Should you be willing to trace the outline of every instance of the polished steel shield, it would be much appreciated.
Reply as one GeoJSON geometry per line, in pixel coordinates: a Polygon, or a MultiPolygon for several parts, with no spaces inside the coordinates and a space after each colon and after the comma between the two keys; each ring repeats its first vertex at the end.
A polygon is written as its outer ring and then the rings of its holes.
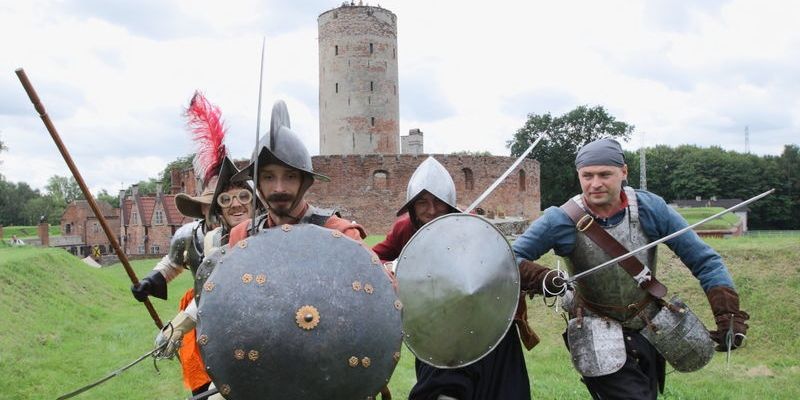
{"type": "Polygon", "coordinates": [[[520,290],[519,273],[512,250],[502,233],[482,217],[466,214],[448,214],[432,221],[419,229],[402,250],[396,268],[400,299],[403,305],[402,316],[405,344],[422,361],[438,368],[457,368],[473,363],[489,353],[505,335],[513,319],[520,290]]]}
{"type": "Polygon", "coordinates": [[[692,372],[700,369],[709,363],[713,357],[715,344],[711,338],[708,331],[699,319],[688,307],[685,303],[675,296],[670,301],[671,307],[664,307],[650,320],[651,324],[640,332],[656,348],[675,370],[682,372],[692,372]]]}
{"type": "Polygon", "coordinates": [[[198,314],[197,339],[204,362],[215,385],[227,400],[279,399],[365,399],[376,394],[389,380],[398,360],[402,337],[400,314],[401,305],[378,258],[362,245],[338,232],[307,223],[267,229],[237,243],[220,258],[202,287],[198,314]]]}

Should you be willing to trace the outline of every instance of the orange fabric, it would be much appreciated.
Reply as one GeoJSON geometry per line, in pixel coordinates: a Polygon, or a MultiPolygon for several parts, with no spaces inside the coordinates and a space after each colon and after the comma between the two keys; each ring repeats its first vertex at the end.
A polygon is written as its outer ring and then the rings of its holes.
{"type": "MultiPolygon", "coordinates": [[[[202,360],[196,340],[196,330],[192,329],[183,336],[182,344],[178,352],[183,374],[184,385],[192,391],[212,381],[205,371],[205,366],[202,360]]],[[[194,291],[190,287],[181,299],[179,305],[179,310],[183,310],[190,304],[194,297],[194,291]]]]}
{"type": "MultiPolygon", "coordinates": [[[[324,226],[326,228],[339,231],[351,238],[360,242],[366,237],[366,233],[364,229],[361,225],[357,224],[333,215],[326,222],[324,226]]],[[[249,229],[251,221],[244,221],[232,228],[229,237],[228,245],[232,247],[241,240],[249,236],[250,234],[250,229],[249,229]]]]}

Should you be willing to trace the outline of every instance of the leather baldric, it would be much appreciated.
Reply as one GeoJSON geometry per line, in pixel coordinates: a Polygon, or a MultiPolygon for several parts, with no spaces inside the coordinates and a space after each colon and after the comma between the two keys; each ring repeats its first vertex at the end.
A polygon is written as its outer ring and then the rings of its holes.
{"type": "MultiPolygon", "coordinates": [[[[574,201],[571,199],[560,207],[576,225],[576,229],[587,236],[602,249],[605,253],[614,258],[621,256],[629,252],[621,243],[614,238],[589,214],[574,201]]],[[[653,276],[649,269],[644,266],[637,258],[632,255],[631,256],[618,262],[618,263],[632,278],[638,282],[640,287],[655,297],[660,299],[665,296],[668,289],[653,276]]]]}

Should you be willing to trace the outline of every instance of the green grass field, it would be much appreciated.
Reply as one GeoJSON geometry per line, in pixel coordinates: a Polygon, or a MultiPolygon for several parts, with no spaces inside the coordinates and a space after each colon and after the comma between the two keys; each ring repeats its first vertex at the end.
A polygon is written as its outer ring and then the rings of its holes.
{"type": "MultiPolygon", "coordinates": [[[[131,298],[127,276],[119,265],[101,269],[90,268],[60,249],[0,248],[0,399],[51,399],[98,379],[152,349],[156,328],[142,305],[131,298]]],[[[720,354],[703,370],[691,374],[672,373],[668,376],[664,399],[800,399],[800,336],[796,331],[800,314],[800,237],[788,236],[776,238],[745,238],[709,240],[710,244],[720,252],[734,275],[744,308],[752,316],[747,346],[733,353],[731,366],[726,368],[724,355],[720,354]]],[[[571,365],[560,335],[565,325],[561,316],[548,307],[538,297],[530,302],[530,320],[543,341],[526,355],[533,399],[587,399],[588,395],[571,365]]],[[[152,361],[146,360],[123,374],[81,395],[76,399],[184,399],[189,392],[182,388],[177,361],[159,361],[160,374],[154,370],[152,361]]],[[[707,324],[713,321],[706,299],[694,278],[666,248],[661,248],[658,275],[673,293],[679,294],[707,324]]],[[[413,359],[405,350],[390,383],[395,399],[405,398],[414,382],[413,359]]],[[[171,284],[169,301],[154,300],[154,305],[164,321],[175,315],[179,297],[192,281],[187,272],[171,284]]],[[[157,260],[142,260],[133,263],[138,275],[144,277],[157,260]]],[[[550,253],[542,261],[555,267],[556,258],[550,253]]],[[[367,239],[373,244],[382,238],[376,236],[367,239]]]]}
{"type": "MultiPolygon", "coordinates": [[[[691,225],[724,210],[724,208],[718,207],[697,207],[695,208],[678,208],[676,211],[691,225]]],[[[705,223],[696,228],[696,230],[708,230],[729,229],[736,225],[739,221],[739,217],[736,215],[728,212],[727,214],[705,223]]]]}
{"type": "MultiPolygon", "coordinates": [[[[24,240],[28,238],[38,237],[38,230],[37,226],[3,226],[3,240],[10,241],[12,235],[16,235],[19,238],[24,240]]],[[[60,225],[51,225],[49,228],[49,236],[60,236],[60,225]]]]}

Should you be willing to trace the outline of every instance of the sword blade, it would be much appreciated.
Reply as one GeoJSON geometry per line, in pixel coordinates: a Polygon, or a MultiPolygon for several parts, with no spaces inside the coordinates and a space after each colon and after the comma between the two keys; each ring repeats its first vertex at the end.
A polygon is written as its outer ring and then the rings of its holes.
{"type": "Polygon", "coordinates": [[[544,136],[543,132],[514,163],[487,189],[463,212],[468,213],[476,207],[498,187],[507,177],[527,156],[544,136]]]}
{"type": "Polygon", "coordinates": [[[161,348],[156,348],[144,354],[132,362],[119,369],[114,371],[101,379],[90,384],[82,387],[74,391],[61,396],[56,399],[61,400],[68,399],[82,393],[99,385],[120,374],[126,370],[137,364],[154,353],[161,348]]]}
{"type": "Polygon", "coordinates": [[[686,227],[655,241],[631,251],[585,271],[575,275],[567,280],[566,284],[574,283],[577,280],[600,270],[632,256],[640,252],[651,248],[657,245],[680,235],[696,227],[721,216],[736,209],[749,204],[762,198],[774,192],[774,188],[738,204],[686,227]]]}
{"type": "Polygon", "coordinates": [[[260,69],[259,85],[257,111],[257,117],[255,141],[253,175],[253,188],[254,192],[252,208],[253,214],[251,225],[253,236],[258,230],[256,226],[257,211],[258,205],[257,201],[260,191],[258,187],[258,169],[259,145],[261,115],[262,93],[263,86],[264,66],[265,43],[266,39],[264,35],[262,39],[262,43],[260,69]]]}

